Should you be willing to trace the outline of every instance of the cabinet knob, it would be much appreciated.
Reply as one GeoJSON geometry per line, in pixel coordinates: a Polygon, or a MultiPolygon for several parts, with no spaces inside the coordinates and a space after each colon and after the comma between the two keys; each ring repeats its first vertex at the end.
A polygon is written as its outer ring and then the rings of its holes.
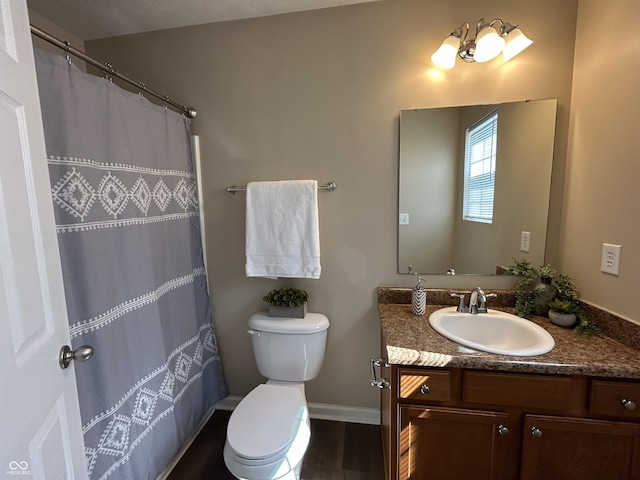
{"type": "Polygon", "coordinates": [[[623,399],[622,402],[623,406],[628,410],[632,411],[636,409],[636,403],[631,400],[627,399],[623,399]]]}
{"type": "Polygon", "coordinates": [[[537,437],[541,437],[542,435],[542,431],[536,427],[535,426],[531,428],[531,432],[532,436],[537,437]]]}
{"type": "Polygon", "coordinates": [[[506,426],[502,425],[499,425],[498,428],[498,432],[500,435],[505,436],[509,434],[509,430],[506,426]]]}
{"type": "Polygon", "coordinates": [[[430,393],[430,389],[428,385],[427,384],[423,384],[420,388],[420,392],[421,394],[426,395],[430,393]]]}

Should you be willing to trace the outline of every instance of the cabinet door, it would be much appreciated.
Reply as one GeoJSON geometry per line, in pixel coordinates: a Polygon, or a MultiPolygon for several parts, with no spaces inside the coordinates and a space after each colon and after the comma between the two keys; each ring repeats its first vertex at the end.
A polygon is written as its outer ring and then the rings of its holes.
{"type": "Polygon", "coordinates": [[[507,445],[509,441],[508,422],[507,414],[502,413],[460,409],[436,408],[401,405],[400,410],[399,455],[399,480],[503,480],[507,445]]]}
{"type": "Polygon", "coordinates": [[[521,480],[600,480],[604,479],[617,480],[640,480],[640,425],[620,422],[529,415],[525,417],[521,480]]]}

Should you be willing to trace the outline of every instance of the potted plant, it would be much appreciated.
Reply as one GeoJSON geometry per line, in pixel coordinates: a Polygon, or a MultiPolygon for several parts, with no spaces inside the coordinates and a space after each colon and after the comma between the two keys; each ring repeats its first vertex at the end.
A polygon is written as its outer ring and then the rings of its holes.
{"type": "Polygon", "coordinates": [[[548,312],[548,316],[551,322],[557,325],[565,327],[571,327],[575,325],[577,319],[576,315],[580,310],[580,306],[576,301],[570,300],[562,300],[557,298],[548,303],[550,309],[548,312]]]}
{"type": "Polygon", "coordinates": [[[518,276],[518,280],[515,286],[516,296],[515,313],[524,318],[528,318],[534,312],[534,297],[533,288],[539,279],[539,272],[526,260],[515,260],[514,258],[515,263],[507,268],[510,274],[518,276]]]}
{"type": "Polygon", "coordinates": [[[308,295],[306,291],[298,289],[288,288],[279,288],[271,291],[262,299],[269,304],[269,316],[274,317],[300,318],[304,318],[307,312],[308,295]]]}
{"type": "Polygon", "coordinates": [[[560,274],[549,266],[543,266],[538,269],[532,266],[530,262],[523,259],[519,261],[514,259],[515,263],[508,267],[510,274],[517,275],[519,279],[515,286],[516,296],[515,314],[527,319],[532,314],[536,313],[535,305],[536,301],[536,295],[534,291],[539,281],[544,278],[551,278],[557,292],[555,298],[546,305],[547,315],[550,308],[549,304],[556,301],[569,303],[554,303],[559,309],[565,307],[568,312],[561,313],[574,313],[577,321],[573,323],[575,332],[588,336],[599,333],[600,330],[597,325],[588,319],[580,303],[578,292],[573,279],[566,275],[560,274]]]}
{"type": "Polygon", "coordinates": [[[555,270],[548,265],[542,266],[538,269],[539,281],[533,288],[534,300],[533,298],[534,312],[540,316],[547,316],[549,309],[548,303],[555,299],[558,294],[558,288],[552,283],[557,274],[555,270]]]}

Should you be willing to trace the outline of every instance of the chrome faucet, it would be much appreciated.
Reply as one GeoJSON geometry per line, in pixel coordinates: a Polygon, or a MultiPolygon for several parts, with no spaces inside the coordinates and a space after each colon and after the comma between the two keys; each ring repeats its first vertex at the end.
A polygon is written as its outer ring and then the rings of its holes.
{"type": "Polygon", "coordinates": [[[486,301],[488,297],[497,297],[496,293],[485,294],[483,290],[479,287],[475,287],[471,292],[471,296],[470,296],[468,312],[473,315],[480,313],[487,313],[486,301]],[[478,306],[478,302],[480,303],[478,306]]]}
{"type": "Polygon", "coordinates": [[[465,293],[451,293],[450,296],[459,299],[459,304],[457,307],[456,311],[462,313],[468,313],[474,315],[480,313],[487,313],[486,300],[490,297],[497,297],[497,294],[493,293],[485,294],[483,290],[479,287],[475,287],[471,292],[468,309],[465,305],[465,293]]]}
{"type": "Polygon", "coordinates": [[[465,294],[463,293],[451,293],[450,296],[454,297],[459,299],[459,304],[456,310],[457,312],[464,313],[468,311],[466,307],[465,306],[465,294]]]}
{"type": "Polygon", "coordinates": [[[483,290],[479,287],[475,287],[471,292],[469,303],[469,310],[468,310],[470,314],[478,314],[479,312],[478,306],[477,304],[479,299],[481,303],[481,308],[483,305],[486,313],[486,296],[483,290]]]}

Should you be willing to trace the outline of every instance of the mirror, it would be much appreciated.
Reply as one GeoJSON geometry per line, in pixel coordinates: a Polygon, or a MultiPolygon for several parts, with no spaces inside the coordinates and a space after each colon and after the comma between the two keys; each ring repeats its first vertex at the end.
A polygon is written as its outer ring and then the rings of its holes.
{"type": "Polygon", "coordinates": [[[557,105],[556,99],[497,104],[427,109],[403,110],[400,117],[398,273],[445,274],[451,269],[457,274],[476,274],[489,275],[503,273],[503,268],[513,263],[513,258],[526,259],[536,266],[544,263],[557,105]],[[495,148],[495,171],[493,191],[493,214],[489,224],[463,218],[463,197],[465,189],[465,151],[467,130],[492,113],[498,112],[495,148]],[[529,232],[527,246],[522,250],[522,232],[529,232]]]}

